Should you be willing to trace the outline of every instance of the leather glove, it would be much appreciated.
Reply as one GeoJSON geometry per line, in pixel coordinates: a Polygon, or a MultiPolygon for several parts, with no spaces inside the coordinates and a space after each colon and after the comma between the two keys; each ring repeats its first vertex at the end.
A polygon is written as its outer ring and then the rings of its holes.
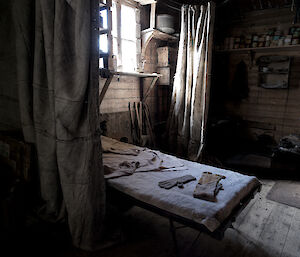
{"type": "Polygon", "coordinates": [[[164,181],[159,182],[158,185],[162,188],[169,189],[175,186],[178,186],[179,188],[183,188],[183,184],[187,183],[191,181],[196,180],[196,178],[190,175],[187,175],[183,176],[171,179],[164,181]]]}

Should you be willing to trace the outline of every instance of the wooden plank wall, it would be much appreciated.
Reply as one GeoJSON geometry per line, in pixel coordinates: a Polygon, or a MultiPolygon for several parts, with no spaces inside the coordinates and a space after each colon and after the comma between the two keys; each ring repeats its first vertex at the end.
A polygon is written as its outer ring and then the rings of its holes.
{"type": "MultiPolygon", "coordinates": [[[[107,136],[117,139],[119,139],[122,137],[127,137],[131,143],[130,124],[130,118],[128,110],[128,103],[131,102],[131,103],[139,101],[140,97],[140,85],[139,78],[135,77],[127,76],[114,76],[114,77],[100,107],[100,112],[102,115],[102,120],[105,120],[107,123],[107,136]]],[[[101,90],[105,82],[105,79],[99,79],[100,89],[101,90]]]]}
{"type": "MultiPolygon", "coordinates": [[[[139,101],[139,97],[140,91],[139,87],[140,83],[139,82],[139,78],[130,76],[114,76],[114,77],[107,91],[102,103],[100,107],[100,113],[106,113],[127,112],[128,110],[128,102],[139,101]]],[[[105,82],[105,79],[100,79],[100,88],[101,90],[105,82]]]]}
{"type": "MultiPolygon", "coordinates": [[[[274,51],[270,52],[260,52],[255,54],[255,59],[252,64],[250,54],[230,53],[229,60],[229,86],[232,81],[236,65],[243,59],[248,66],[248,74],[249,96],[238,105],[227,102],[226,106],[229,113],[240,116],[245,120],[260,126],[254,126],[251,130],[254,136],[261,134],[267,134],[272,136],[277,142],[283,135],[294,134],[300,134],[300,52],[294,51],[274,51]],[[289,89],[266,89],[258,87],[258,67],[255,60],[262,55],[286,55],[293,56],[291,67],[289,83],[289,89]]],[[[254,33],[260,34],[267,31],[271,28],[277,28],[284,31],[287,35],[289,27],[293,26],[292,22],[295,15],[287,8],[284,9],[275,9],[255,11],[247,13],[244,18],[232,27],[229,35],[236,36],[240,36],[241,34],[254,33]]]]}
{"type": "MultiPolygon", "coordinates": [[[[127,137],[131,141],[128,106],[128,103],[139,102],[140,100],[140,78],[129,76],[114,76],[114,77],[106,94],[100,107],[100,111],[107,123],[107,135],[114,138],[119,139],[122,137],[127,137]]],[[[146,60],[144,68],[144,71],[148,73],[156,72],[157,66],[157,54],[156,52],[157,44],[156,40],[152,40],[149,45],[146,52],[146,60]]],[[[148,104],[152,121],[156,121],[157,113],[157,91],[155,87],[151,92],[147,99],[146,103],[148,104]]],[[[152,80],[152,78],[144,78],[144,95],[149,87],[152,80]]],[[[105,82],[104,78],[99,80],[101,90],[105,82]]]]}
{"type": "MultiPolygon", "coordinates": [[[[102,119],[107,121],[107,136],[114,138],[119,139],[123,137],[127,137],[131,143],[130,122],[130,118],[128,108],[128,103],[131,103],[140,101],[140,78],[135,77],[131,76],[114,76],[112,81],[100,107],[100,112],[102,115],[102,119]]],[[[140,10],[137,9],[136,12],[136,25],[135,23],[137,34],[137,59],[140,60],[141,48],[141,27],[140,10]]],[[[104,85],[105,79],[99,78],[99,85],[100,91],[104,85]]]]}

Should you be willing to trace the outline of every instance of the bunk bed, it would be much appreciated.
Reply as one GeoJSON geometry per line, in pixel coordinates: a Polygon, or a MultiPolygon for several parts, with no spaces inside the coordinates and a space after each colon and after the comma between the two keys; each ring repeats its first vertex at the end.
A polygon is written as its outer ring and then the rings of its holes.
{"type": "Polygon", "coordinates": [[[127,202],[158,214],[169,219],[170,226],[176,250],[177,249],[176,232],[177,227],[174,225],[174,221],[186,226],[192,227],[217,239],[222,239],[227,228],[231,226],[235,219],[238,215],[261,188],[261,184],[255,177],[243,175],[239,173],[202,164],[182,159],[153,150],[132,145],[102,136],[103,158],[103,162],[107,186],[107,191],[110,202],[115,200],[116,204],[127,202]],[[212,202],[199,199],[193,197],[193,192],[198,180],[204,171],[222,175],[226,177],[222,180],[223,190],[219,191],[216,201],[212,202]],[[168,190],[159,187],[158,182],[184,175],[193,175],[197,180],[184,184],[184,188],[174,187],[168,190]],[[147,166],[149,156],[152,156],[156,156],[154,162],[147,166]],[[157,160],[163,160],[163,164],[157,168],[157,160]]]}

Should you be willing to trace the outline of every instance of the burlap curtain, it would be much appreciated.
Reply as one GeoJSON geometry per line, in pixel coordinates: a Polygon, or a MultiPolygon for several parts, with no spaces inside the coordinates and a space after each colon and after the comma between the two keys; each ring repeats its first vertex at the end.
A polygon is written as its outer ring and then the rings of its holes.
{"type": "Polygon", "coordinates": [[[183,5],[181,9],[181,28],[176,71],[173,88],[171,107],[168,121],[169,143],[172,149],[177,149],[177,153],[181,155],[187,155],[188,158],[195,161],[200,161],[204,143],[209,99],[210,85],[211,59],[213,35],[214,18],[215,4],[210,2],[205,6],[183,5]]]}
{"type": "Polygon", "coordinates": [[[97,20],[98,11],[93,8],[98,5],[94,0],[14,0],[12,11],[14,15],[17,59],[17,77],[22,127],[26,141],[35,143],[37,150],[41,191],[41,195],[45,202],[44,215],[48,220],[57,221],[66,217],[70,228],[74,245],[85,250],[92,250],[97,249],[101,236],[105,207],[105,186],[102,165],[100,133],[99,134],[98,91],[98,60],[94,61],[93,57],[97,56],[97,29],[91,25],[97,20]]]}

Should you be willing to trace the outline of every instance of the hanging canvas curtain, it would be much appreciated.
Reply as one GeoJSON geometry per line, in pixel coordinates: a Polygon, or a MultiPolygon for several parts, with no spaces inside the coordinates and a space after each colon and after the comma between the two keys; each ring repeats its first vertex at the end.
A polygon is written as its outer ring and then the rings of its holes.
{"type": "Polygon", "coordinates": [[[98,15],[97,9],[98,1],[89,0],[23,0],[14,2],[12,10],[14,15],[16,43],[17,69],[17,78],[22,126],[25,140],[35,144],[37,150],[41,195],[46,204],[42,215],[48,220],[59,221],[66,218],[68,222],[74,245],[85,250],[94,250],[98,248],[102,230],[105,206],[105,188],[102,165],[100,133],[99,134],[98,77],[97,17],[91,15],[98,15]]]}
{"type": "Polygon", "coordinates": [[[208,110],[210,86],[211,59],[213,35],[214,16],[215,4],[208,2],[206,6],[201,6],[183,5],[181,9],[181,28],[176,71],[173,88],[171,107],[168,121],[169,131],[169,143],[172,149],[177,149],[177,153],[183,155],[187,154],[189,159],[199,162],[203,148],[208,110]]]}

